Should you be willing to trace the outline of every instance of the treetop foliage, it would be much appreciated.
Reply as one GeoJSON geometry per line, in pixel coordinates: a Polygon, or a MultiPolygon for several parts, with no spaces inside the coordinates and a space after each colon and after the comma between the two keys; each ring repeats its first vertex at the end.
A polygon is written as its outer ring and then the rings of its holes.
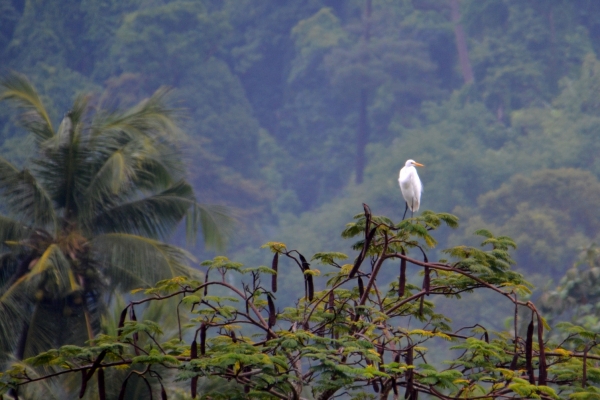
{"type": "Polygon", "coordinates": [[[534,304],[526,299],[532,285],[512,269],[509,251],[516,246],[508,237],[496,237],[486,230],[477,233],[485,239],[480,247],[455,247],[445,251],[452,260],[428,261],[428,238],[439,225],[430,222],[445,219],[456,226],[456,216],[430,213],[395,224],[387,218],[374,216],[365,204],[364,211],[345,231],[345,235],[359,239],[353,246],[362,250],[352,264],[339,265],[346,256],[339,253],[318,253],[311,257],[334,268],[327,278],[306,273],[313,270],[306,256],[282,243],[272,242],[263,246],[273,253],[272,267],[246,268],[221,256],[202,264],[209,268],[204,282],[182,277],[163,280],[124,307],[115,333],[100,335],[83,347],[70,345],[44,352],[13,366],[0,377],[2,391],[13,387],[25,395],[40,382],[80,375],[79,397],[95,392],[103,399],[110,393],[125,395],[129,381],[142,378],[147,384],[145,393],[161,393],[162,398],[182,395],[171,386],[173,379],[193,397],[210,398],[329,399],[343,393],[350,398],[386,398],[390,395],[417,398],[419,392],[434,398],[549,398],[593,399],[597,394],[600,372],[596,366],[598,333],[567,323],[557,326],[558,333],[548,336],[549,327],[534,304]],[[448,317],[435,311],[439,299],[456,297],[468,302],[467,292],[490,291],[515,308],[511,327],[503,331],[492,331],[481,325],[456,327],[448,317]],[[276,281],[292,271],[283,271],[278,265],[281,257],[290,259],[302,272],[306,292],[294,305],[281,308],[276,281]],[[177,311],[179,328],[169,337],[158,323],[138,317],[150,303],[169,302],[177,311]],[[400,264],[399,273],[392,282],[381,281],[381,267],[389,267],[400,264]],[[444,348],[452,355],[441,364],[431,362],[432,353],[444,348]],[[227,391],[211,388],[210,380],[227,379],[227,391]],[[246,276],[241,286],[229,284],[228,276],[234,273],[246,276]],[[410,268],[422,272],[419,284],[407,272],[410,268]],[[518,328],[522,320],[528,326],[524,332],[518,328]],[[124,369],[131,372],[123,376],[114,375],[124,369]]]}

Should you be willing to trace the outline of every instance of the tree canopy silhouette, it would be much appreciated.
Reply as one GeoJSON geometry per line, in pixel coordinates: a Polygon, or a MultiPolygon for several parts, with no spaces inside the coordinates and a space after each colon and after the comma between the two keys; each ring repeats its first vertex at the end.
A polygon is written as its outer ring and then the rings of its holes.
{"type": "MultiPolygon", "coordinates": [[[[339,252],[319,252],[309,258],[283,243],[270,242],[263,246],[273,252],[272,265],[247,268],[222,256],[203,263],[208,269],[204,283],[183,277],[164,280],[145,291],[146,298],[135,300],[123,308],[116,332],[91,341],[87,347],[68,346],[45,352],[12,367],[0,380],[0,390],[15,388],[26,394],[41,382],[74,374],[81,375],[80,397],[97,393],[103,400],[109,391],[125,395],[129,380],[143,378],[149,395],[160,393],[161,398],[180,397],[183,383],[192,398],[333,399],[343,394],[352,399],[418,398],[419,393],[438,399],[474,398],[481,399],[537,398],[542,399],[592,399],[598,397],[598,334],[583,327],[567,324],[555,327],[562,335],[558,340],[547,338],[548,325],[532,301],[526,300],[532,285],[511,268],[510,252],[516,245],[511,239],[482,230],[476,233],[484,239],[480,247],[457,246],[443,251],[451,260],[430,261],[427,255],[436,242],[431,232],[443,225],[457,227],[456,216],[428,211],[396,224],[384,216],[374,216],[367,205],[341,235],[359,240],[352,247],[360,252],[353,262],[343,263],[349,257],[339,252]],[[439,300],[469,302],[469,292],[488,291],[515,308],[508,329],[495,332],[482,324],[454,326],[449,318],[435,309],[439,300]],[[162,303],[176,298],[179,334],[164,336],[162,324],[136,317],[148,304],[162,303]],[[288,275],[296,270],[304,280],[304,295],[293,305],[285,306],[277,293],[278,275],[288,275]],[[124,378],[105,380],[105,371],[133,368],[124,378]],[[399,273],[390,281],[382,271],[393,265],[399,273]],[[243,277],[241,285],[231,284],[230,274],[243,277]],[[191,318],[184,317],[183,309],[191,309],[191,318]],[[324,275],[314,264],[323,264],[324,275]]],[[[502,318],[499,311],[493,318],[502,318]]]]}

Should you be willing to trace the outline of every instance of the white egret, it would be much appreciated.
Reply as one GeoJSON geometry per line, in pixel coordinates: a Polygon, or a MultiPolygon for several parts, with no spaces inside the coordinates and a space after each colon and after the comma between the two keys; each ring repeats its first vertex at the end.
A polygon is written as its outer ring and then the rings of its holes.
{"type": "Polygon", "coordinates": [[[406,162],[404,167],[400,171],[398,180],[403,197],[405,199],[406,205],[405,211],[403,216],[403,220],[409,207],[411,211],[411,215],[419,209],[422,190],[422,185],[417,173],[415,166],[425,166],[410,159],[406,161],[406,162]]]}

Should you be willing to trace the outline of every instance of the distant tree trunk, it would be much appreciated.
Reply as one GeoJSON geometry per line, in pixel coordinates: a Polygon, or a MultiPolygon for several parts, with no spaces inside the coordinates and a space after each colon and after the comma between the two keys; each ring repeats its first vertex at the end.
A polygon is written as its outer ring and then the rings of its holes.
{"type": "MultiPolygon", "coordinates": [[[[368,142],[369,133],[368,112],[368,90],[363,86],[360,92],[359,105],[359,117],[357,137],[356,171],[356,183],[359,184],[363,182],[364,172],[366,161],[365,149],[368,142]]],[[[370,28],[371,20],[372,0],[366,0],[365,9],[365,19],[363,43],[365,49],[363,62],[366,62],[367,54],[366,49],[370,40],[370,28]]]]}
{"type": "Polygon", "coordinates": [[[471,83],[475,80],[469,58],[465,34],[462,26],[460,23],[460,9],[459,0],[450,0],[451,14],[451,19],[454,24],[454,30],[457,49],[459,57],[459,63],[465,84],[471,83]]]}

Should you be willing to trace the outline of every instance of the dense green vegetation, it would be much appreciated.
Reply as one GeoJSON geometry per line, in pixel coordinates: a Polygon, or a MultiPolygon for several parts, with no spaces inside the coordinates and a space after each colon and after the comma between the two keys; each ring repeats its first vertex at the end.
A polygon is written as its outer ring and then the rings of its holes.
{"type": "MultiPolygon", "coordinates": [[[[436,237],[440,248],[477,244],[473,232],[483,228],[512,237],[519,246],[514,252],[515,268],[545,292],[540,303],[555,320],[570,318],[589,329],[598,326],[595,244],[599,242],[600,153],[600,3],[595,0],[281,0],[50,0],[0,1],[0,55],[3,77],[17,77],[9,69],[26,75],[40,95],[32,104],[12,102],[26,111],[25,118],[6,102],[0,103],[0,155],[3,159],[1,213],[24,223],[29,232],[10,231],[28,238],[28,246],[12,246],[3,235],[3,290],[32,273],[27,263],[54,252],[53,243],[62,243],[63,264],[51,263],[38,271],[61,271],[57,292],[42,281],[28,281],[30,291],[50,291],[67,314],[80,305],[71,304],[88,286],[64,278],[69,270],[77,272],[79,255],[64,249],[76,248],[80,236],[69,236],[72,228],[87,241],[118,231],[187,247],[189,259],[213,257],[214,249],[186,244],[184,227],[177,225],[190,209],[177,205],[175,213],[152,208],[152,224],[127,224],[129,214],[96,222],[88,211],[136,197],[116,181],[103,184],[90,203],[90,193],[63,190],[73,178],[84,188],[103,161],[117,154],[132,163],[139,160],[106,147],[94,147],[93,132],[119,116],[126,119],[163,102],[164,86],[174,88],[165,117],[151,122],[169,130],[183,131],[174,142],[160,140],[158,153],[170,158],[168,179],[143,183],[144,196],[152,196],[171,189],[196,204],[226,204],[238,223],[226,250],[230,257],[251,267],[271,263],[259,245],[270,240],[288,243],[307,255],[325,250],[348,251],[339,233],[365,202],[376,212],[398,220],[405,208],[397,184],[398,171],[409,157],[426,165],[419,171],[424,187],[421,209],[456,214],[461,222],[459,229],[441,228],[436,237]],[[19,203],[23,188],[9,188],[13,177],[34,177],[47,193],[45,206],[19,203]],[[60,148],[68,142],[95,155],[81,164],[65,164],[60,148]],[[81,141],[45,143],[45,135],[61,136],[79,117],[81,141]],[[37,227],[53,238],[31,236],[37,227]],[[69,172],[85,173],[76,180],[69,172]]],[[[496,305],[477,291],[467,307],[454,308],[449,300],[435,305],[456,321],[491,322],[495,329],[503,329],[501,319],[488,316],[496,305]]],[[[98,275],[88,277],[90,292],[114,293],[105,287],[108,281],[121,289],[141,285],[99,269],[98,275]]],[[[278,299],[289,306],[302,296],[302,276],[280,276],[278,299]]],[[[24,351],[20,321],[2,332],[2,358],[21,344],[20,357],[45,347],[24,351]]],[[[378,279],[394,281],[396,271],[385,269],[378,279]]],[[[144,285],[164,276],[152,268],[144,285]]],[[[107,132],[118,142],[126,129],[107,132]]],[[[3,294],[0,302],[18,303],[3,294]]],[[[241,278],[230,276],[232,284],[241,284],[241,278]]],[[[193,219],[207,228],[208,219],[193,219]]],[[[446,256],[431,249],[431,258],[446,256]]],[[[135,170],[110,175],[121,178],[135,170]]]]}
{"type": "MultiPolygon", "coordinates": [[[[541,180],[546,176],[532,173],[546,169],[575,168],[593,173],[587,180],[600,177],[597,137],[598,41],[600,6],[594,1],[536,1],[496,0],[483,2],[463,0],[393,1],[376,0],[283,2],[241,0],[223,1],[113,1],[109,2],[57,0],[49,3],[7,1],[3,3],[0,43],[0,53],[7,67],[27,74],[48,101],[49,117],[58,124],[76,94],[92,91],[106,107],[130,106],[163,85],[173,86],[188,117],[185,128],[191,139],[186,147],[190,179],[203,201],[224,203],[236,208],[240,223],[229,250],[248,260],[246,249],[253,249],[279,232],[299,239],[335,223],[334,232],[367,201],[392,216],[403,206],[394,178],[407,157],[425,163],[423,208],[449,211],[469,220],[465,233],[490,222],[513,236],[519,224],[528,224],[529,231],[516,255],[520,266],[531,272],[548,267],[555,279],[573,262],[578,246],[590,244],[598,236],[582,213],[569,213],[566,199],[548,204],[535,225],[525,221],[533,216],[524,208],[536,208],[538,197],[531,192],[519,193],[504,215],[494,213],[490,197],[515,175],[541,180]],[[545,235],[559,222],[561,227],[560,240],[545,235]],[[555,253],[536,258],[548,247],[555,253]]],[[[1,109],[0,120],[4,153],[12,161],[24,156],[22,132],[14,128],[9,111],[1,109]]],[[[318,251],[307,241],[308,250],[318,251]]]]}
{"type": "Polygon", "coordinates": [[[164,280],[144,292],[146,297],[123,306],[118,326],[83,347],[71,345],[45,352],[15,365],[0,377],[0,391],[13,387],[26,399],[35,394],[39,386],[63,383],[62,399],[79,393],[79,398],[124,398],[137,382],[137,398],[166,398],[241,399],[357,399],[419,398],[419,394],[435,399],[480,398],[596,399],[600,377],[598,343],[600,336],[596,331],[569,324],[556,325],[551,339],[544,337],[549,326],[531,301],[520,300],[530,293],[531,284],[511,268],[512,240],[481,229],[477,234],[484,240],[479,247],[459,246],[443,251],[452,261],[429,261],[427,255],[436,241],[432,232],[442,226],[457,227],[456,216],[428,212],[397,224],[385,217],[372,215],[367,205],[341,235],[360,240],[352,246],[361,253],[353,263],[344,263],[348,256],[338,252],[318,252],[308,259],[297,250],[275,241],[262,246],[274,252],[271,267],[247,268],[222,256],[203,262],[211,277],[201,282],[182,277],[164,280]],[[493,317],[513,316],[510,330],[494,331],[481,324],[459,327],[437,309],[436,299],[460,299],[465,292],[487,292],[510,305],[506,316],[497,305],[493,317]],[[300,275],[305,292],[293,307],[283,307],[277,281],[289,274],[300,275]],[[149,304],[158,305],[171,301],[164,311],[177,309],[178,328],[166,333],[168,316],[158,323],[135,316],[149,304]],[[381,280],[383,270],[401,264],[396,279],[388,284],[381,280]],[[231,285],[229,275],[245,275],[245,285],[231,285]],[[409,270],[422,272],[419,281],[407,279],[409,270]],[[322,277],[319,265],[331,267],[335,271],[322,277]],[[436,366],[442,352],[445,362],[436,366]],[[76,384],[72,381],[75,376],[82,376],[76,384]],[[291,265],[279,264],[285,258],[291,265]]]}

